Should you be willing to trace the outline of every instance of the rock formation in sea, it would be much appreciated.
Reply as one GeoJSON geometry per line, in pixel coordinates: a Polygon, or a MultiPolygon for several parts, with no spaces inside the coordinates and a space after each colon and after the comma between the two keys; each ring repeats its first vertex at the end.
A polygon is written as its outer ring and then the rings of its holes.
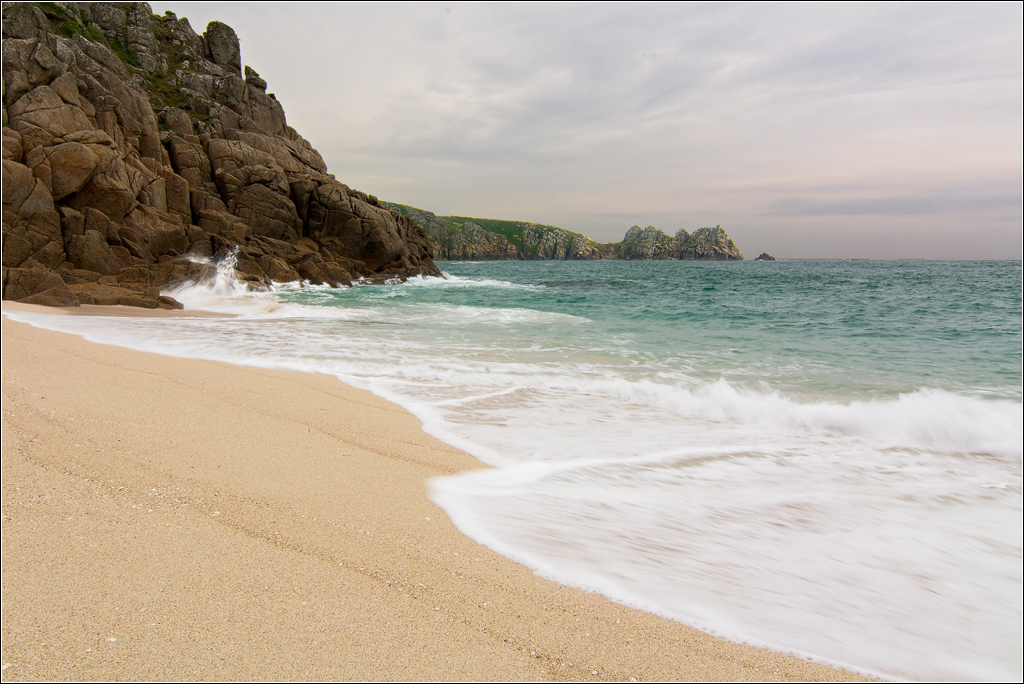
{"type": "Polygon", "coordinates": [[[777,259],[773,256],[772,256],[766,252],[763,252],[756,257],[755,256],[755,260],[768,261],[774,261],[777,259]]]}
{"type": "Polygon", "coordinates": [[[92,303],[170,307],[181,306],[158,292],[179,281],[208,278],[214,269],[205,259],[233,254],[240,277],[258,287],[277,281],[347,284],[359,276],[380,280],[438,273],[431,242],[413,220],[385,207],[374,196],[350,188],[330,175],[320,154],[288,124],[281,104],[254,70],[242,63],[238,38],[230,26],[212,21],[201,36],[171,12],[157,17],[146,3],[133,2],[3,3],[3,298],[62,306],[92,303]]]}
{"type": "Polygon", "coordinates": [[[703,227],[691,233],[683,229],[678,230],[673,238],[653,225],[643,228],[635,224],[626,233],[621,243],[617,243],[617,258],[626,259],[665,260],[743,260],[744,256],[732,240],[720,226],[703,227]]]}
{"type": "Polygon", "coordinates": [[[638,260],[743,260],[743,254],[720,226],[700,228],[693,233],[680,229],[673,238],[660,229],[650,226],[643,228],[635,225],[628,229],[622,241],[614,243],[598,243],[585,235],[554,226],[527,222],[437,215],[431,212],[406,205],[382,202],[386,206],[412,219],[423,228],[431,241],[437,258],[448,260],[588,260],[611,259],[638,260]]]}

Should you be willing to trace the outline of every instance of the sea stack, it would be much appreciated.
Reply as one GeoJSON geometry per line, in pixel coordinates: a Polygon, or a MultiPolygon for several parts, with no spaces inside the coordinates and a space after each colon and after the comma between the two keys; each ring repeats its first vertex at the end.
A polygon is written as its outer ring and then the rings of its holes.
{"type": "Polygon", "coordinates": [[[635,224],[626,233],[621,243],[616,243],[617,251],[616,258],[636,260],[709,260],[722,261],[743,260],[744,256],[732,240],[720,226],[698,228],[692,235],[684,229],[679,229],[673,237],[653,226],[641,227],[635,224]]]}

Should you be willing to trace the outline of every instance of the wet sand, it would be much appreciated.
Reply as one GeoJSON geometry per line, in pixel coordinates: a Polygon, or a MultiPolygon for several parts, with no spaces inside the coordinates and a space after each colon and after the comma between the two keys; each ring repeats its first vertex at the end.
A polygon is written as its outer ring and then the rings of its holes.
{"type": "MultiPolygon", "coordinates": [[[[425,479],[483,466],[476,459],[423,433],[419,421],[402,409],[332,377],[171,358],[100,345],[3,318],[2,543],[2,673],[4,681],[55,679],[226,679],[741,680],[848,680],[860,677],[792,657],[728,642],[677,623],[616,604],[602,597],[555,584],[463,537],[427,496],[425,479]]],[[[155,314],[121,307],[93,307],[77,313],[155,314]]],[[[4,310],[57,311],[4,302],[4,310]]]]}

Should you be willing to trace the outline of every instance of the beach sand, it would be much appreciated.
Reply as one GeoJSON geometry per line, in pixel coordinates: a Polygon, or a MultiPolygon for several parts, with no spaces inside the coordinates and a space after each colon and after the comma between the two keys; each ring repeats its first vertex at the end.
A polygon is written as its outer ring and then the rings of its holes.
{"type": "MultiPolygon", "coordinates": [[[[463,537],[427,496],[425,479],[483,466],[470,456],[423,433],[419,421],[399,407],[328,376],[267,370],[159,356],[102,345],[12,322],[3,317],[2,522],[2,680],[252,679],[717,680],[839,680],[859,677],[796,658],[733,643],[547,580],[463,537]]],[[[4,302],[4,310],[56,311],[4,302]]]]}

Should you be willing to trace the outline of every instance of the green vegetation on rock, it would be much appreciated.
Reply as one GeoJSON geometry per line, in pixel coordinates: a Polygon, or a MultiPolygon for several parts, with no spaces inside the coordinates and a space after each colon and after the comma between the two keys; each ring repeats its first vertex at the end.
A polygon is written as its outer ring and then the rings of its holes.
{"type": "Polygon", "coordinates": [[[431,241],[437,258],[448,260],[584,260],[611,259],[648,260],[674,259],[679,260],[743,260],[743,254],[720,226],[700,228],[692,234],[681,228],[673,238],[653,225],[643,228],[635,225],[628,229],[622,241],[613,243],[598,243],[584,235],[551,225],[518,221],[458,216],[438,216],[431,212],[406,205],[381,201],[382,205],[410,218],[424,229],[431,241]]]}
{"type": "Polygon", "coordinates": [[[519,221],[457,216],[438,216],[431,212],[406,205],[382,202],[383,205],[411,218],[425,230],[433,245],[437,258],[449,260],[591,260],[604,258],[599,245],[588,237],[556,226],[519,221]]]}

